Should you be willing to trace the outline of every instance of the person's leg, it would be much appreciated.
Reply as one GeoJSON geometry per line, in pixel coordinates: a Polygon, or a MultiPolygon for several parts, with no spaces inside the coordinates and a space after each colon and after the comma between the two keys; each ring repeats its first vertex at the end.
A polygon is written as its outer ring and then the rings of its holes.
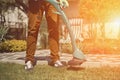
{"type": "Polygon", "coordinates": [[[52,62],[54,63],[60,59],[59,54],[59,16],[53,12],[56,11],[54,7],[48,3],[47,2],[46,8],[45,12],[46,10],[46,17],[48,26],[49,38],[48,36],[49,42],[49,47],[51,52],[50,56],[51,55],[52,62]]]}
{"type": "Polygon", "coordinates": [[[28,19],[29,19],[28,22],[28,30],[27,43],[26,58],[25,63],[28,63],[26,62],[31,61],[32,65],[34,65],[35,59],[34,60],[34,55],[35,53],[37,40],[38,34],[39,29],[41,20],[42,19],[43,11],[39,5],[41,4],[37,1],[31,0],[29,0],[29,6],[28,19]]]}

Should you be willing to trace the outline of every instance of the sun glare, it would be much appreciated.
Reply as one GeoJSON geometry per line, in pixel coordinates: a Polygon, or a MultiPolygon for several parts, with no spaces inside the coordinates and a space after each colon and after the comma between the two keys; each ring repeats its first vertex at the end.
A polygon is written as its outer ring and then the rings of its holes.
{"type": "Polygon", "coordinates": [[[117,39],[119,34],[120,26],[120,18],[116,18],[118,19],[114,19],[110,22],[106,24],[106,36],[108,36],[108,38],[117,39]]]}
{"type": "Polygon", "coordinates": [[[114,26],[115,25],[118,26],[120,26],[120,18],[116,19],[113,21],[114,26]]]}

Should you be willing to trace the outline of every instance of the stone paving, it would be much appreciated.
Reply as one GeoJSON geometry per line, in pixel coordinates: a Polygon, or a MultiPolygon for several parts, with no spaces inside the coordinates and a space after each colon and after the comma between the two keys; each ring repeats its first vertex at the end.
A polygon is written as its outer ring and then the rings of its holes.
{"type": "MultiPolygon", "coordinates": [[[[80,66],[83,67],[96,67],[109,66],[113,67],[120,66],[120,54],[86,54],[87,61],[80,66]]],[[[12,53],[0,53],[0,62],[7,62],[16,63],[24,65],[25,53],[26,52],[16,52],[12,53]]],[[[36,51],[36,52],[35,56],[37,60],[37,64],[44,65],[48,65],[48,61],[50,52],[49,50],[40,50],[36,51]]],[[[60,54],[61,58],[60,56],[61,61],[63,61],[67,63],[71,58],[72,60],[72,54],[62,53],[60,54]]]]}

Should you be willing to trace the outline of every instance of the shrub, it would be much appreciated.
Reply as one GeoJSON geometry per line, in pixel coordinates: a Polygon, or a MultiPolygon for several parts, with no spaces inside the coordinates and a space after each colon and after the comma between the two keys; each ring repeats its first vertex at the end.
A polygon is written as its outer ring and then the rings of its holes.
{"type": "Polygon", "coordinates": [[[21,51],[25,51],[26,49],[26,41],[22,40],[7,40],[5,41],[0,43],[0,52],[16,52],[19,51],[17,52],[21,51]]]}
{"type": "Polygon", "coordinates": [[[9,28],[5,26],[0,25],[0,41],[5,40],[5,36],[7,33],[9,28]]]}
{"type": "Polygon", "coordinates": [[[71,43],[64,43],[62,44],[61,45],[61,52],[66,53],[73,53],[72,47],[71,43]]]}

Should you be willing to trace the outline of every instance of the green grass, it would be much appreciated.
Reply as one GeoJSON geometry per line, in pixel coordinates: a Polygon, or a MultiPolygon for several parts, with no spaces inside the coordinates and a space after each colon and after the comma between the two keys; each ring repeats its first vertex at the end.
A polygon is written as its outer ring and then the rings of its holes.
{"type": "Polygon", "coordinates": [[[10,63],[0,63],[0,80],[120,80],[120,67],[107,67],[109,66],[98,68],[83,68],[75,69],[66,67],[60,68],[56,68],[46,65],[40,65],[34,66],[36,67],[32,70],[34,71],[28,71],[24,70],[24,66],[22,65],[10,63]]]}

